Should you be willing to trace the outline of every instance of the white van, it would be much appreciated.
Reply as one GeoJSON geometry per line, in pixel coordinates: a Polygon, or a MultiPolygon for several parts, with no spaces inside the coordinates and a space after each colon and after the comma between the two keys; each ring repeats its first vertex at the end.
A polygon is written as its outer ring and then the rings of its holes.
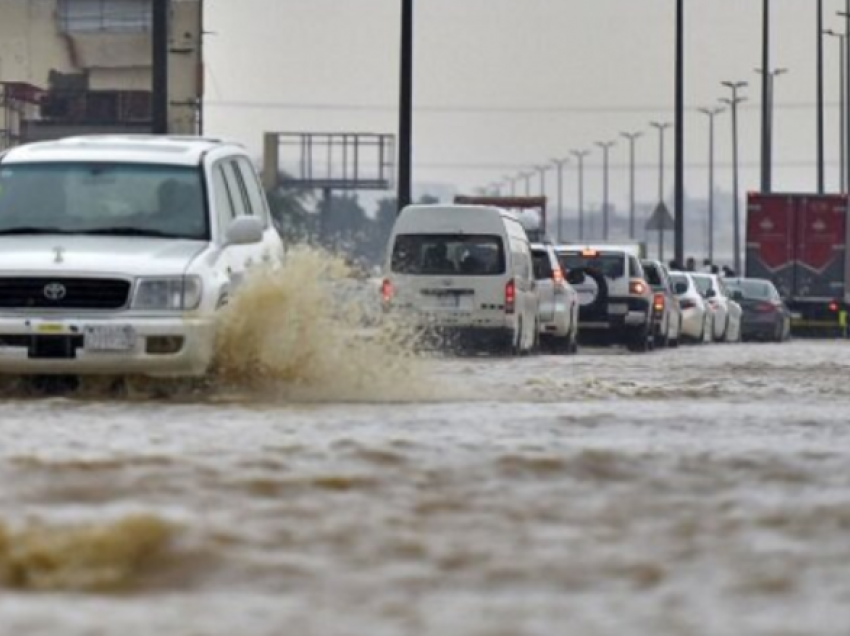
{"type": "Polygon", "coordinates": [[[516,216],[496,207],[469,205],[413,205],[405,208],[395,222],[388,246],[382,290],[385,311],[409,315],[416,324],[439,336],[443,344],[519,354],[535,349],[538,336],[538,298],[528,238],[516,216]]]}

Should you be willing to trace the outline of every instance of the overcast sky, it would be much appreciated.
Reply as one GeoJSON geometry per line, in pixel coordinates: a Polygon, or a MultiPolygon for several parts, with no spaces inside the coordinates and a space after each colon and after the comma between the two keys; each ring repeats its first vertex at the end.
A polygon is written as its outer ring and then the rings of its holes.
{"type": "MultiPolygon", "coordinates": [[[[595,148],[588,160],[586,196],[589,203],[601,200],[600,152],[593,142],[618,138],[620,131],[647,131],[638,148],[638,199],[652,199],[657,190],[658,136],[648,125],[649,120],[672,120],[675,0],[417,0],[416,6],[414,178],[417,182],[452,183],[468,191],[575,149],[595,148]]],[[[243,141],[259,155],[263,131],[360,131],[397,133],[399,0],[207,0],[206,80],[207,132],[243,141]]],[[[727,93],[720,80],[747,80],[751,84],[740,113],[741,191],[758,186],[760,77],[753,70],[760,65],[761,0],[699,0],[686,3],[687,106],[686,131],[687,187],[690,195],[703,197],[706,189],[707,119],[692,109],[714,105],[727,93]]],[[[791,71],[776,80],[774,190],[813,190],[816,185],[816,44],[815,0],[772,0],[773,35],[772,65],[791,71]]],[[[838,172],[838,40],[830,37],[825,42],[827,185],[835,185],[838,172]]],[[[731,125],[726,115],[717,120],[717,186],[729,189],[731,182],[731,125]]],[[[620,208],[627,196],[627,143],[622,138],[611,153],[611,198],[620,208]]],[[[844,8],[844,0],[824,0],[825,26],[844,28],[835,13],[844,8]]],[[[666,186],[672,186],[673,137],[668,133],[666,186]]]]}

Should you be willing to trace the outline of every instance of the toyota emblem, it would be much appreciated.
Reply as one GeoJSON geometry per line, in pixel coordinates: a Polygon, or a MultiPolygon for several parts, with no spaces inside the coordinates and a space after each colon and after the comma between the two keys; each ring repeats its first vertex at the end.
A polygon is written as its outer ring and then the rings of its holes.
{"type": "Polygon", "coordinates": [[[67,293],[66,287],[62,283],[52,282],[44,286],[43,293],[46,299],[53,301],[60,301],[66,297],[67,293]]]}

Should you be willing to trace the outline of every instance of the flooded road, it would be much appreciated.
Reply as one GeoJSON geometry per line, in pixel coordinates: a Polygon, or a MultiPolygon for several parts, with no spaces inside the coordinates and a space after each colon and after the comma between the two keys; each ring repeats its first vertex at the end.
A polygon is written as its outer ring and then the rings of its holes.
{"type": "Polygon", "coordinates": [[[0,405],[0,633],[21,635],[362,636],[400,635],[459,636],[678,634],[687,635],[846,635],[850,623],[850,344],[797,342],[787,345],[744,345],[686,348],[643,356],[589,349],[576,357],[542,356],[517,360],[465,359],[432,361],[384,404],[373,396],[357,402],[336,400],[331,385],[320,399],[299,403],[273,395],[215,395],[173,401],[5,398],[0,405]]]}

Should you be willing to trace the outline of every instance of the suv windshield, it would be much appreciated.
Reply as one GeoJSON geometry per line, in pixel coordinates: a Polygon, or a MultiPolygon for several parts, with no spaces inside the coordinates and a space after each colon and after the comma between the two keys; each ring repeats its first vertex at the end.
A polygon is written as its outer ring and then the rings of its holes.
{"type": "Polygon", "coordinates": [[[505,272],[505,257],[502,239],[498,236],[490,235],[408,234],[410,235],[397,235],[392,253],[391,268],[393,272],[404,274],[435,275],[498,275],[505,272]]]}
{"type": "Polygon", "coordinates": [[[200,170],[195,167],[99,162],[55,162],[0,165],[0,234],[87,234],[129,236],[146,236],[208,240],[209,232],[200,170]]]}
{"type": "Polygon", "coordinates": [[[558,256],[563,269],[568,272],[578,269],[593,269],[600,272],[607,278],[612,280],[616,280],[625,276],[625,254],[602,253],[591,256],[585,256],[580,253],[563,253],[558,256]]]}

